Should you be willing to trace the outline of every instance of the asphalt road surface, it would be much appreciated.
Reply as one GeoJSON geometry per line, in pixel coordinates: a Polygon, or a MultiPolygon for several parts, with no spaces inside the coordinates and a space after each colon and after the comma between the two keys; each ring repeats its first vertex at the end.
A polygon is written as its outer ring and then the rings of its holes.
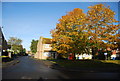
{"type": "Polygon", "coordinates": [[[74,72],[62,71],[50,68],[45,65],[44,65],[42,61],[33,59],[28,57],[29,56],[24,56],[19,58],[20,62],[12,66],[9,66],[2,69],[2,79],[38,79],[36,80],[43,79],[56,79],[60,80],[65,79],[119,79],[119,77],[120,73],[86,73],[74,72]]]}

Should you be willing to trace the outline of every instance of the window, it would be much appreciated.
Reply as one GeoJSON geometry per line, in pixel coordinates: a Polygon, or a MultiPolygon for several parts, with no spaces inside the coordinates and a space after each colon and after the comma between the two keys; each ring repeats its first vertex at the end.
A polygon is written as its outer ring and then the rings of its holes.
{"type": "Polygon", "coordinates": [[[48,44],[44,44],[45,47],[43,48],[49,48],[51,46],[48,44]]]}
{"type": "Polygon", "coordinates": [[[44,52],[44,56],[49,56],[49,52],[44,52]]]}

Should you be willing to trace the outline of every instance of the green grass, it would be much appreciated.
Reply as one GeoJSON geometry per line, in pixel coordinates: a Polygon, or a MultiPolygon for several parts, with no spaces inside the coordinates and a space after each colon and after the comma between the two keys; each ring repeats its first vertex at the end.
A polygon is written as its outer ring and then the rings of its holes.
{"type": "Polygon", "coordinates": [[[107,63],[111,63],[120,64],[120,60],[101,60],[101,62],[107,63]]]}
{"type": "Polygon", "coordinates": [[[72,60],[74,61],[70,60],[54,60],[51,62],[59,64],[61,66],[69,68],[70,66],[70,68],[73,67],[86,67],[90,68],[91,67],[102,68],[107,67],[105,68],[116,67],[120,67],[120,60],[72,60]]]}
{"type": "Polygon", "coordinates": [[[5,58],[10,56],[0,56],[0,57],[5,58]]]}

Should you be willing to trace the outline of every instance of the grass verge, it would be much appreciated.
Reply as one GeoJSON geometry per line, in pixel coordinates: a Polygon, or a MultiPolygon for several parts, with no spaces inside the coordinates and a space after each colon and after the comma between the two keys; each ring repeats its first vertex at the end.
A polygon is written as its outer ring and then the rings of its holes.
{"type": "Polygon", "coordinates": [[[50,62],[56,63],[61,66],[63,67],[72,68],[76,67],[87,68],[116,68],[120,67],[120,60],[53,60],[50,62]]]}

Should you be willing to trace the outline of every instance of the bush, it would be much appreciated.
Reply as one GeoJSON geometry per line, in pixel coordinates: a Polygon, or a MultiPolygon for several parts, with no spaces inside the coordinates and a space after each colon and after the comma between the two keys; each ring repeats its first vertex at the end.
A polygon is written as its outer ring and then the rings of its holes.
{"type": "Polygon", "coordinates": [[[12,58],[6,57],[2,57],[2,62],[8,62],[14,59],[12,58]]]}

